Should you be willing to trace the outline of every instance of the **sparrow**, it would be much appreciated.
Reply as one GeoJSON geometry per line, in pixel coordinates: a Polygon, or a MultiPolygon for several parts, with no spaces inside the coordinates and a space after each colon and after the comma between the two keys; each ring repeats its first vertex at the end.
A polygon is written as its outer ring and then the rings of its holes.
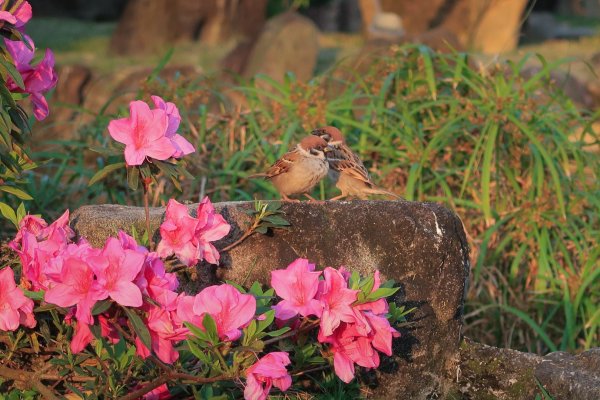
{"type": "Polygon", "coordinates": [[[265,173],[250,176],[255,177],[261,176],[271,181],[280,194],[283,200],[290,201],[300,201],[289,199],[291,195],[303,194],[312,201],[317,201],[307,193],[328,174],[329,164],[324,154],[330,150],[326,141],[320,137],[314,136],[307,136],[297,144],[295,148],[285,154],[270,167],[265,173]]]}
{"type": "Polygon", "coordinates": [[[386,195],[395,198],[402,198],[394,193],[376,187],[370,178],[368,172],[360,158],[348,147],[340,130],[332,126],[327,126],[311,131],[312,135],[319,137],[325,140],[331,149],[327,154],[327,160],[329,164],[329,178],[334,181],[337,188],[341,191],[340,195],[332,198],[331,200],[338,200],[350,196],[357,197],[364,200],[369,195],[386,195]]]}

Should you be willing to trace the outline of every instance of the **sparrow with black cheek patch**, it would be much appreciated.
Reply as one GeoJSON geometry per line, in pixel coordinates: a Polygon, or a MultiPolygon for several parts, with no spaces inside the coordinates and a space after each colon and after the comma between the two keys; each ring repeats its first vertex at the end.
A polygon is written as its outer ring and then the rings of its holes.
{"type": "Polygon", "coordinates": [[[261,176],[268,180],[270,180],[281,195],[283,200],[290,201],[300,201],[289,199],[291,195],[303,194],[311,200],[315,200],[308,193],[316,184],[326,176],[329,169],[328,161],[326,160],[325,153],[330,150],[326,141],[318,136],[308,136],[303,139],[294,149],[286,153],[269,168],[265,173],[254,175],[251,177],[261,176]]]}
{"type": "Polygon", "coordinates": [[[328,126],[312,130],[312,134],[325,140],[331,149],[327,154],[327,159],[329,163],[329,177],[334,181],[337,188],[341,191],[340,195],[333,198],[330,200],[338,200],[350,196],[366,199],[368,195],[384,195],[396,198],[402,198],[394,193],[378,188],[371,180],[367,170],[358,156],[348,147],[340,130],[332,126],[328,126]]]}

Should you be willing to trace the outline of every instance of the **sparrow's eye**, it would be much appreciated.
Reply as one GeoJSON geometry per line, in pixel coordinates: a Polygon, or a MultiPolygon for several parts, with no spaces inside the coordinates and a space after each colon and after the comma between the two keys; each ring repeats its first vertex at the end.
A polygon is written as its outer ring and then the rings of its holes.
{"type": "Polygon", "coordinates": [[[316,148],[312,148],[310,151],[310,153],[314,155],[318,155],[322,154],[322,153],[321,149],[316,148]]]}

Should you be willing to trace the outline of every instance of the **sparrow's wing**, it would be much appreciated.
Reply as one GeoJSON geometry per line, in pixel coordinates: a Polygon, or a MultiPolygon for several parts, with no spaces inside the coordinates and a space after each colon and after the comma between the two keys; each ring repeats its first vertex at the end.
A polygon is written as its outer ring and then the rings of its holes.
{"type": "Polygon", "coordinates": [[[336,149],[327,153],[329,163],[331,168],[341,173],[349,174],[356,179],[360,180],[370,185],[372,185],[368,172],[364,165],[358,156],[354,153],[346,145],[342,145],[339,149],[336,149]]]}
{"type": "Polygon", "coordinates": [[[288,172],[291,167],[298,161],[300,155],[295,149],[285,154],[270,167],[265,173],[265,178],[270,179],[278,175],[288,172]]]}

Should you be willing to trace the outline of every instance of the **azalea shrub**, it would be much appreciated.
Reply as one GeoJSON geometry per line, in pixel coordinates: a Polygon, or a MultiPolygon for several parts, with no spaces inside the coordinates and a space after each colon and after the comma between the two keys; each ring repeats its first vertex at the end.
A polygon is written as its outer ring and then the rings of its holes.
{"type": "Polygon", "coordinates": [[[18,254],[21,268],[4,267],[0,272],[0,375],[6,382],[0,385],[4,391],[28,387],[51,399],[70,392],[86,398],[154,399],[185,395],[221,398],[265,399],[274,388],[284,393],[308,373],[331,368],[344,383],[354,380],[357,365],[367,369],[378,368],[381,354],[392,355],[392,339],[400,336],[394,325],[403,320],[406,311],[385,299],[396,292],[391,281],[382,283],[378,272],[363,278],[343,267],[320,270],[306,259],[297,259],[284,269],[272,271],[269,288],[255,282],[248,290],[232,282],[206,287],[195,295],[179,291],[180,281],[174,270],[181,266],[196,265],[199,260],[218,260],[218,251],[211,242],[227,234],[230,225],[214,210],[210,200],[204,199],[195,218],[174,201],[160,231],[165,233],[155,252],[139,244],[135,238],[121,230],[116,237],[109,237],[102,248],[95,248],[83,238],[76,239],[68,223],[69,212],[50,224],[37,216],[27,216],[20,221],[20,230],[9,246],[18,254]],[[171,227],[178,225],[185,228],[180,246],[174,247],[171,227]]]}
{"type": "Polygon", "coordinates": [[[47,48],[41,60],[34,61],[36,54],[35,42],[24,32],[25,26],[32,16],[32,8],[26,0],[1,0],[0,5],[0,48],[0,111],[0,214],[15,224],[26,214],[24,205],[17,206],[17,200],[31,200],[32,198],[21,186],[23,172],[35,168],[36,164],[27,155],[25,144],[30,132],[30,125],[23,104],[28,102],[36,120],[43,120],[49,115],[49,107],[44,95],[57,84],[57,75],[54,69],[54,57],[52,51],[47,48]]]}

